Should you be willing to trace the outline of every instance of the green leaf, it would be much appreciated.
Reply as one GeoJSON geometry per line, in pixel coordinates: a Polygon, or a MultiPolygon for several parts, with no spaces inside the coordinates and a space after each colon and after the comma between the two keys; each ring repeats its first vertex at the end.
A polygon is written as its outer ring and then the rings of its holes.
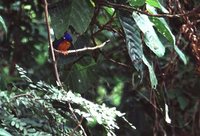
{"type": "Polygon", "coordinates": [[[0,128],[0,136],[12,136],[9,132],[2,128],[0,128]]]}
{"type": "Polygon", "coordinates": [[[14,121],[12,121],[11,124],[11,126],[15,126],[16,122],[14,121]]]}
{"type": "Polygon", "coordinates": [[[129,3],[133,6],[143,6],[145,4],[145,0],[129,0],[129,3]]]}
{"type": "Polygon", "coordinates": [[[187,64],[187,59],[185,55],[186,54],[182,54],[184,53],[178,48],[176,44],[174,44],[174,48],[176,52],[184,63],[185,64],[187,64]]]}
{"type": "MultiPolygon", "coordinates": [[[[150,17],[149,17],[151,21],[152,22],[153,22],[158,31],[172,43],[174,42],[173,36],[172,32],[171,32],[169,27],[167,23],[164,19],[165,18],[150,17]]],[[[151,13],[152,14],[157,14],[157,12],[155,8],[149,5],[146,5],[147,11],[151,13]]]]}
{"type": "Polygon", "coordinates": [[[160,8],[161,5],[160,4],[158,0],[146,0],[146,3],[154,7],[160,8]]]}
{"type": "Polygon", "coordinates": [[[7,34],[7,28],[4,20],[0,15],[0,27],[3,27],[4,30],[7,34]]]}
{"type": "Polygon", "coordinates": [[[104,7],[105,11],[111,16],[112,16],[115,10],[114,8],[104,7]]]}
{"type": "Polygon", "coordinates": [[[57,37],[59,38],[60,37],[68,30],[71,25],[75,31],[79,33],[84,33],[88,27],[90,23],[91,19],[93,15],[93,8],[90,2],[89,1],[81,0],[72,0],[74,1],[68,0],[63,0],[53,4],[49,7],[49,11],[52,23],[53,28],[57,37]]]}
{"type": "Polygon", "coordinates": [[[98,94],[102,97],[106,96],[106,92],[107,93],[105,88],[103,86],[99,86],[97,90],[98,94]]]}
{"type": "Polygon", "coordinates": [[[128,51],[130,57],[133,63],[133,64],[137,71],[140,71],[140,74],[143,75],[142,70],[143,66],[142,59],[143,54],[142,43],[140,36],[140,31],[135,22],[131,16],[131,15],[126,14],[121,11],[119,14],[120,20],[120,22],[122,26],[125,33],[126,40],[126,44],[128,51]]]}
{"type": "Polygon", "coordinates": [[[122,93],[124,86],[124,84],[122,80],[121,82],[119,78],[118,81],[116,82],[118,82],[114,88],[113,89],[111,93],[111,96],[110,96],[112,100],[113,105],[118,106],[119,106],[119,105],[121,101],[122,93]]]}
{"type": "Polygon", "coordinates": [[[162,57],[163,56],[165,52],[165,48],[159,39],[153,27],[153,25],[151,21],[149,20],[148,16],[140,14],[138,14],[134,12],[133,13],[132,15],[136,23],[140,29],[144,34],[144,40],[146,44],[158,57],[162,57]]]}
{"type": "Polygon", "coordinates": [[[146,4],[154,7],[158,8],[165,13],[170,13],[166,10],[168,9],[166,9],[162,6],[158,0],[146,0],[146,4]]]}
{"type": "MultiPolygon", "coordinates": [[[[187,60],[186,57],[181,50],[177,47],[175,39],[175,37],[172,33],[167,23],[164,19],[165,18],[162,18],[150,17],[151,22],[155,24],[154,25],[158,31],[159,32],[171,43],[169,44],[173,44],[175,50],[179,56],[180,58],[184,63],[185,64],[187,64],[187,60]]],[[[147,9],[150,13],[154,14],[158,14],[157,13],[154,7],[147,5],[147,9]]]]}
{"type": "Polygon", "coordinates": [[[151,84],[151,87],[154,89],[156,89],[158,83],[155,73],[153,69],[153,65],[152,67],[148,61],[145,56],[143,56],[143,60],[144,64],[148,67],[150,80],[151,84]]]}

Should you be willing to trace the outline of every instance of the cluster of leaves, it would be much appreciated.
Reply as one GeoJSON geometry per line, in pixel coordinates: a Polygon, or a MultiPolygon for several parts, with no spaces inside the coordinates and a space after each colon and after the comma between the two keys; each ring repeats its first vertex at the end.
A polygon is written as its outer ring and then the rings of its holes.
{"type": "MultiPolygon", "coordinates": [[[[8,129],[10,132],[2,129],[1,134],[12,135],[8,133],[15,135],[21,134],[26,135],[50,135],[54,133],[58,135],[69,135],[74,133],[72,128],[70,128],[68,123],[69,119],[73,117],[75,113],[85,118],[89,122],[94,122],[95,119],[97,123],[104,125],[108,135],[115,135],[113,131],[115,128],[119,128],[116,122],[115,116],[121,117],[125,115],[120,112],[115,109],[117,108],[109,108],[104,105],[99,105],[89,101],[83,98],[77,94],[73,94],[71,91],[67,92],[63,90],[47,84],[41,81],[34,84],[30,78],[24,74],[28,73],[18,66],[16,66],[19,72],[22,79],[28,83],[27,93],[22,93],[24,91],[16,88],[12,90],[13,92],[9,93],[6,91],[1,91],[1,115],[1,127],[8,129]],[[60,108],[56,109],[55,103],[65,103],[66,110],[67,108],[66,103],[76,104],[77,108],[70,112],[70,110],[66,111],[62,111],[60,108]],[[15,92],[19,93],[17,96],[15,92]],[[9,130],[12,128],[12,131],[9,130]],[[15,101],[15,103],[12,102],[15,101]]],[[[76,134],[76,135],[81,135],[82,132],[76,134]]]]}
{"type": "MultiPolygon", "coordinates": [[[[60,38],[67,31],[72,34],[75,48],[81,48],[85,46],[94,46],[100,44],[108,39],[112,41],[102,49],[73,55],[66,56],[56,55],[60,78],[64,86],[64,90],[55,87],[54,71],[51,68],[51,63],[48,59],[47,31],[45,31],[44,13],[43,4],[38,0],[29,1],[23,0],[10,1],[2,0],[0,4],[0,51],[1,55],[0,70],[0,103],[1,125],[0,134],[5,135],[27,135],[68,135],[72,134],[77,135],[84,135],[83,129],[76,129],[79,122],[74,118],[71,109],[67,106],[69,101],[71,103],[75,114],[84,119],[82,123],[83,127],[87,134],[104,135],[152,135],[154,127],[154,133],[181,134],[193,131],[193,133],[199,132],[197,123],[199,110],[199,78],[194,71],[193,61],[190,57],[189,47],[186,48],[186,52],[183,53],[178,47],[184,47],[187,43],[182,37],[178,43],[176,42],[179,29],[175,27],[170,28],[171,21],[161,17],[150,16],[143,14],[146,13],[154,15],[159,13],[168,14],[165,1],[151,0],[113,0],[109,1],[103,0],[48,0],[48,10],[50,14],[51,25],[55,33],[55,37],[60,38]],[[130,124],[115,118],[125,116],[114,108],[109,108],[106,106],[115,106],[121,111],[125,112],[129,121],[135,125],[137,129],[131,129],[130,124]],[[27,69],[27,73],[18,67],[22,78],[18,78],[15,68],[15,63],[27,69]],[[34,83],[39,80],[45,81],[34,83]],[[26,83],[21,79],[26,79],[26,83]],[[81,96],[76,94],[80,92],[81,96]]],[[[181,23],[181,18],[177,23],[181,23]]]]}

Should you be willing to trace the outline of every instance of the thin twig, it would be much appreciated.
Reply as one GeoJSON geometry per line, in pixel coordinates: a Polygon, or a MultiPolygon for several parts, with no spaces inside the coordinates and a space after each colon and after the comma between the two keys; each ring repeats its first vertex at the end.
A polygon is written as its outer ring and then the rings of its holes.
{"type": "Polygon", "coordinates": [[[73,50],[63,51],[65,52],[54,49],[55,52],[60,53],[65,55],[66,54],[70,54],[82,52],[92,50],[98,49],[103,47],[109,42],[111,41],[109,40],[106,41],[100,45],[93,47],[86,47],[79,49],[73,50]]]}
{"type": "Polygon", "coordinates": [[[60,80],[57,67],[57,63],[55,57],[54,50],[51,37],[50,34],[50,27],[48,19],[48,5],[47,0],[44,0],[45,6],[45,19],[47,28],[48,36],[49,45],[50,45],[51,54],[53,62],[54,70],[56,78],[56,83],[59,84],[57,85],[62,87],[62,84],[60,80]]]}
{"type": "MultiPolygon", "coordinates": [[[[51,37],[50,34],[50,26],[48,20],[48,5],[47,0],[44,0],[45,4],[45,18],[48,34],[48,38],[51,51],[53,63],[55,73],[58,86],[61,86],[62,88],[62,90],[64,90],[61,82],[60,79],[58,72],[56,59],[55,58],[54,50],[51,37]]],[[[72,108],[70,103],[68,101],[68,104],[70,108],[70,110],[72,114],[75,118],[77,122],[79,122],[77,117],[74,112],[73,108],[72,108]]],[[[87,135],[84,129],[80,123],[79,125],[80,127],[83,132],[84,136],[88,136],[87,135]]]]}
{"type": "Polygon", "coordinates": [[[81,128],[82,131],[84,136],[88,136],[87,135],[83,127],[75,114],[74,110],[69,102],[68,101],[68,105],[72,115],[73,115],[75,120],[76,120],[77,126],[81,128]]]}
{"type": "Polygon", "coordinates": [[[16,95],[11,99],[17,99],[17,98],[26,96],[27,97],[34,98],[34,96],[30,94],[18,94],[20,95],[16,95]]]}
{"type": "Polygon", "coordinates": [[[131,69],[131,66],[128,65],[124,63],[120,62],[117,61],[111,58],[108,58],[108,60],[114,63],[123,67],[131,69]]]}
{"type": "Polygon", "coordinates": [[[83,116],[82,115],[80,120],[77,124],[77,125],[73,130],[73,132],[68,136],[73,136],[75,132],[80,126],[81,125],[83,120],[83,116]]]}
{"type": "Polygon", "coordinates": [[[106,1],[107,2],[100,3],[103,5],[108,7],[112,7],[118,9],[125,10],[132,13],[133,11],[137,11],[136,12],[150,16],[159,17],[166,17],[173,18],[185,16],[193,16],[197,14],[195,13],[199,13],[200,9],[200,5],[197,6],[197,7],[190,11],[185,13],[177,14],[169,14],[165,13],[161,14],[152,14],[145,11],[139,10],[130,6],[125,5],[121,4],[118,4],[106,1]]]}

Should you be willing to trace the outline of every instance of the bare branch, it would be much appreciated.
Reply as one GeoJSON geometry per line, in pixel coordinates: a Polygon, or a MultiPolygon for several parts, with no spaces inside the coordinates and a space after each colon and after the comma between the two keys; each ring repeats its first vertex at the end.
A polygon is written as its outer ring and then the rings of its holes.
{"type": "MultiPolygon", "coordinates": [[[[77,125],[73,130],[73,132],[68,136],[73,136],[75,132],[81,125],[83,120],[83,116],[81,116],[81,118],[79,122],[78,121],[77,125]]],[[[85,133],[85,132],[84,131],[84,133],[85,133]]]]}
{"type": "Polygon", "coordinates": [[[56,78],[56,83],[59,84],[57,85],[62,87],[62,82],[61,84],[60,78],[58,73],[57,64],[55,57],[54,50],[51,37],[50,34],[50,25],[48,19],[48,15],[49,17],[48,12],[48,5],[47,0],[44,0],[45,6],[45,18],[47,29],[48,35],[48,39],[51,52],[51,54],[53,62],[54,70],[56,78]]]}
{"type": "MultiPolygon", "coordinates": [[[[44,0],[45,4],[45,18],[48,34],[48,38],[51,51],[52,57],[54,68],[55,73],[58,86],[61,86],[62,88],[62,90],[64,90],[61,82],[60,79],[58,72],[56,59],[55,58],[54,50],[51,37],[50,34],[50,26],[48,20],[48,5],[47,0],[44,0]]],[[[71,107],[70,110],[72,114],[75,118],[78,123],[77,123],[80,127],[83,132],[84,136],[88,136],[87,135],[84,129],[81,124],[80,125],[77,117],[74,112],[73,108],[72,108],[70,103],[68,102],[69,107],[71,107]]]]}
{"type": "Polygon", "coordinates": [[[106,41],[100,45],[93,47],[85,47],[80,49],[74,50],[70,50],[62,52],[64,51],[61,51],[54,49],[55,52],[60,53],[65,55],[70,54],[82,52],[92,50],[98,49],[103,47],[109,42],[111,41],[109,40],[106,41]]]}
{"type": "Polygon", "coordinates": [[[20,97],[25,97],[34,98],[34,96],[30,94],[20,94],[16,95],[12,98],[15,99],[16,99],[20,97]]]}
{"type": "Polygon", "coordinates": [[[175,18],[185,16],[193,16],[198,13],[200,13],[200,5],[197,6],[197,7],[190,11],[185,13],[177,14],[169,14],[165,13],[161,14],[152,14],[145,11],[144,11],[134,8],[133,7],[121,4],[118,4],[107,1],[100,3],[105,6],[112,7],[118,9],[125,10],[132,13],[133,11],[137,11],[136,12],[150,16],[158,17],[162,17],[175,18]]]}

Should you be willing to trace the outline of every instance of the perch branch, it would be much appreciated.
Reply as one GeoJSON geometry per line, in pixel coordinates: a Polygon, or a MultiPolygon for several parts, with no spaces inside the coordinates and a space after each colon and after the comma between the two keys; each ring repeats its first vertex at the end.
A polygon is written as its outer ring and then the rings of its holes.
{"type": "Polygon", "coordinates": [[[65,51],[65,52],[54,49],[55,52],[63,54],[70,54],[82,52],[92,50],[98,49],[103,47],[109,42],[111,41],[109,40],[106,41],[100,45],[98,45],[94,47],[86,47],[79,49],[75,50],[71,50],[65,51]]]}

